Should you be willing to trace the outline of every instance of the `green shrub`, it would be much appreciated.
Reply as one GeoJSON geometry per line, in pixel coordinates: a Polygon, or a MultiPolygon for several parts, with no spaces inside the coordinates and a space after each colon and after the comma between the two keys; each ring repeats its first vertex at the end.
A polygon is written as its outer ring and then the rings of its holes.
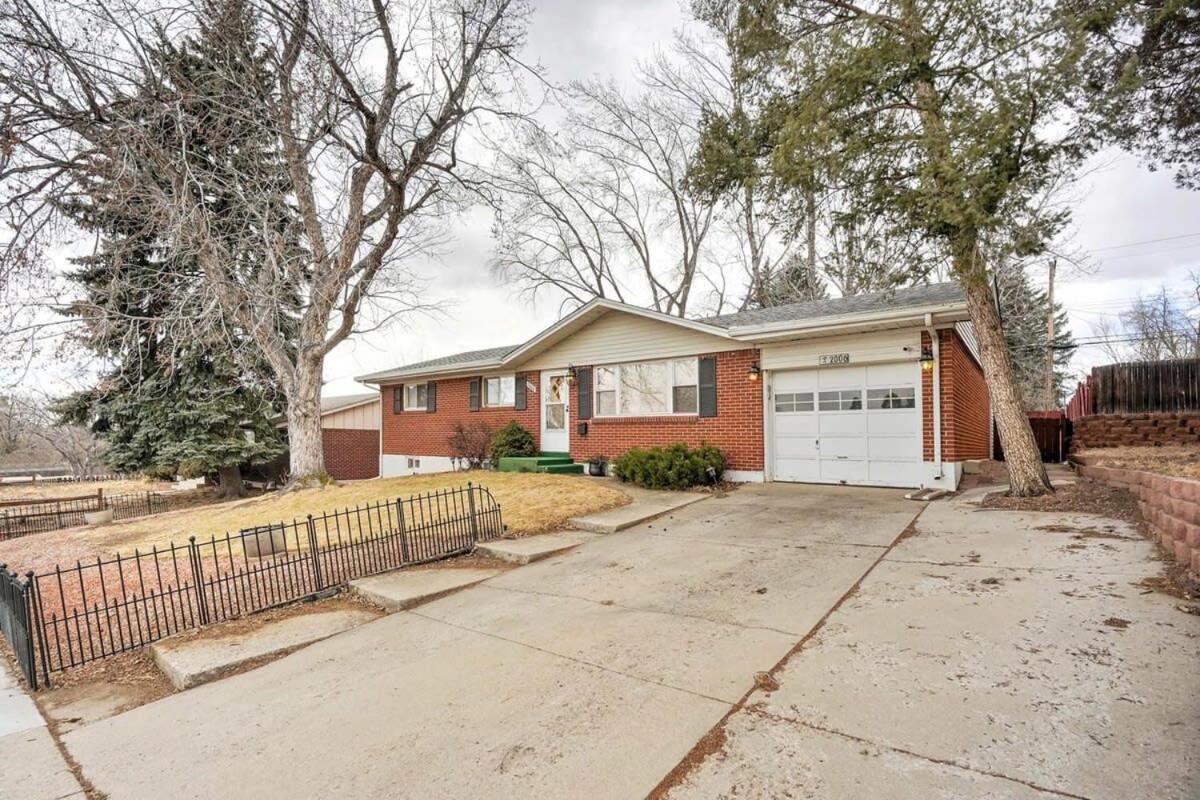
{"type": "Polygon", "coordinates": [[[493,467],[497,466],[500,459],[505,457],[532,456],[536,455],[536,451],[533,437],[530,432],[515,421],[511,421],[496,432],[491,440],[490,449],[491,460],[493,467]]]}
{"type": "Polygon", "coordinates": [[[719,480],[725,468],[724,455],[716,448],[705,443],[692,450],[682,443],[675,443],[665,447],[633,448],[616,458],[612,465],[612,471],[621,480],[647,489],[671,489],[678,490],[709,483],[710,479],[707,471],[711,466],[719,480]]]}

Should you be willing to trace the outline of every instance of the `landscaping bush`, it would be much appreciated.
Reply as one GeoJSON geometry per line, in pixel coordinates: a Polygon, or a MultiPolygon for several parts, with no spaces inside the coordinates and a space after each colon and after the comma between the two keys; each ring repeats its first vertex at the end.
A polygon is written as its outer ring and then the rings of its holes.
{"type": "Polygon", "coordinates": [[[717,448],[704,443],[692,450],[682,443],[675,443],[665,447],[633,448],[618,457],[612,464],[612,471],[621,480],[648,489],[671,489],[678,490],[709,483],[708,468],[713,468],[719,481],[725,467],[725,458],[717,448]]]}
{"type": "Polygon", "coordinates": [[[458,464],[462,464],[471,469],[480,468],[488,456],[490,444],[493,436],[492,429],[485,423],[478,422],[467,425],[460,423],[455,424],[452,434],[447,441],[451,451],[451,456],[458,464]]]}
{"type": "Polygon", "coordinates": [[[490,450],[492,465],[498,465],[501,458],[507,457],[532,456],[537,455],[533,437],[530,432],[515,421],[511,421],[496,431],[490,442],[490,450]]]}

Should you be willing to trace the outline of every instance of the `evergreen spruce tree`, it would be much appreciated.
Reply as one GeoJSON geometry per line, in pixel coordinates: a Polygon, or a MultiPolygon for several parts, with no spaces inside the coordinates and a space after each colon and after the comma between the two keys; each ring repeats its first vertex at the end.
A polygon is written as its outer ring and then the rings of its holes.
{"type": "Polygon", "coordinates": [[[1036,288],[1023,265],[1011,264],[995,269],[995,281],[1004,336],[1013,364],[1015,378],[1025,407],[1030,410],[1047,410],[1045,392],[1046,381],[1047,347],[1052,347],[1054,371],[1052,407],[1060,407],[1063,387],[1069,376],[1067,369],[1076,346],[1068,324],[1068,316],[1061,303],[1054,303],[1055,333],[1053,342],[1048,341],[1049,298],[1046,291],[1036,288]]]}
{"type": "MultiPolygon", "coordinates": [[[[66,310],[85,321],[84,345],[113,365],[94,388],[69,397],[59,408],[64,419],[86,423],[109,444],[107,463],[117,471],[196,475],[218,472],[224,494],[232,497],[242,492],[240,464],[273,459],[287,448],[275,421],[281,411],[265,369],[234,360],[231,351],[247,339],[245,332],[197,330],[172,317],[185,297],[204,303],[206,290],[199,266],[163,241],[150,220],[129,198],[109,196],[111,182],[100,175],[88,194],[66,209],[81,227],[98,235],[97,253],[77,260],[71,277],[84,289],[84,297],[66,310]]],[[[165,127],[160,116],[147,115],[152,134],[182,141],[210,165],[228,164],[230,175],[254,174],[264,182],[279,181],[275,231],[238,230],[245,220],[237,212],[237,181],[221,181],[219,168],[196,190],[218,212],[215,217],[241,245],[230,270],[254,271],[262,266],[254,236],[269,234],[288,238],[293,216],[282,198],[287,197],[286,175],[273,142],[264,139],[261,126],[240,124],[243,115],[258,113],[270,99],[271,71],[255,46],[254,19],[241,0],[210,0],[200,35],[179,45],[161,42],[155,80],[142,88],[141,100],[149,105],[168,96],[184,107],[174,128],[165,127]]],[[[267,322],[284,328],[294,324],[295,296],[281,302],[278,318],[267,322]]]]}

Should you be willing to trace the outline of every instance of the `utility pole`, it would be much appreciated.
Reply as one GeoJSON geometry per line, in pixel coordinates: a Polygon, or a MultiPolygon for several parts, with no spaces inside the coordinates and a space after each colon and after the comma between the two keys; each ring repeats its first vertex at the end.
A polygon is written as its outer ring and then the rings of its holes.
{"type": "Polygon", "coordinates": [[[1056,259],[1052,258],[1049,263],[1048,276],[1048,292],[1047,337],[1045,379],[1045,407],[1048,411],[1054,408],[1056,399],[1054,391],[1054,358],[1055,324],[1054,288],[1056,265],[1056,259]]]}

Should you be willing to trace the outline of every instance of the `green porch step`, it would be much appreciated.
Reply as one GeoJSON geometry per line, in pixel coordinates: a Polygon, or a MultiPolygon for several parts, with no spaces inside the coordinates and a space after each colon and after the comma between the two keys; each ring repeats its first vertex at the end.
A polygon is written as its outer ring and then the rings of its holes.
{"type": "Polygon", "coordinates": [[[570,463],[568,464],[552,464],[541,467],[536,470],[537,472],[553,474],[584,474],[584,464],[570,463]]]}
{"type": "Polygon", "coordinates": [[[565,473],[582,472],[582,466],[574,464],[569,454],[563,453],[543,453],[537,456],[521,457],[505,457],[500,459],[498,470],[504,472],[548,472],[565,473]]]}

